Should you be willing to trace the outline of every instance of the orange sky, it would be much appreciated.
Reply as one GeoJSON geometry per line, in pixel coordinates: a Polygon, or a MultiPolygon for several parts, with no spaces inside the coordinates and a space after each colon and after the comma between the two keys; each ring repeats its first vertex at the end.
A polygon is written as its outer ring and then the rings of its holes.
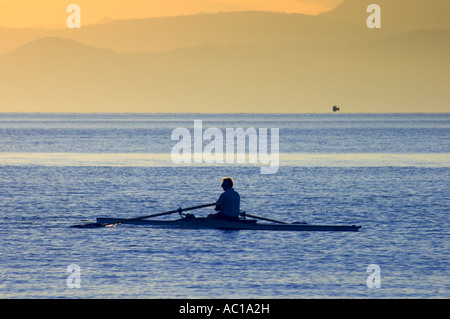
{"type": "Polygon", "coordinates": [[[84,25],[96,23],[103,21],[119,19],[125,19],[196,14],[202,12],[206,13],[253,10],[311,14],[316,14],[327,11],[337,6],[343,0],[65,0],[0,0],[0,26],[17,28],[30,27],[52,28],[57,27],[65,27],[66,19],[69,14],[66,11],[67,6],[72,3],[78,4],[81,8],[82,12],[81,18],[84,25]]]}

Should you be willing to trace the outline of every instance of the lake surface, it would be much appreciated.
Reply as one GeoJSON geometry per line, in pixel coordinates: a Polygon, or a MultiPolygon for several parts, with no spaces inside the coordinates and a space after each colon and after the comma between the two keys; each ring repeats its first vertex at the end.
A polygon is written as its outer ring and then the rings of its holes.
{"type": "MultiPolygon", "coordinates": [[[[91,114],[22,114],[2,113],[0,117],[0,297],[5,298],[450,298],[449,238],[450,176],[450,114],[444,114],[91,114]],[[240,231],[160,229],[142,226],[121,225],[115,228],[75,229],[68,226],[94,221],[96,217],[134,217],[214,202],[221,193],[221,178],[233,176],[236,190],[241,194],[241,209],[251,214],[292,222],[297,221],[312,224],[353,224],[363,226],[357,233],[240,231]],[[262,163],[174,163],[170,154],[177,141],[170,138],[174,129],[182,127],[193,132],[194,120],[202,120],[203,129],[216,128],[226,134],[226,128],[279,128],[279,168],[275,174],[261,174],[262,163]],[[80,272],[80,288],[70,288],[68,265],[78,265],[80,272]],[[373,274],[366,271],[369,265],[379,265],[378,288],[368,288],[367,278],[373,274]]],[[[205,216],[213,210],[207,208],[192,212],[198,216],[205,216]]]]}

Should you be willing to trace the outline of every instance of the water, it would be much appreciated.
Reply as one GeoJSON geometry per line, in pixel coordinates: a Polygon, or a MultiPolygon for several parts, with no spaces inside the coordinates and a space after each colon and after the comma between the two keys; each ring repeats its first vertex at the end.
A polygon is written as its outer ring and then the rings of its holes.
{"type": "MultiPolygon", "coordinates": [[[[9,298],[450,298],[449,268],[450,146],[450,114],[432,114],[232,115],[176,114],[0,114],[0,248],[0,297],[9,298]],[[241,208],[250,213],[280,220],[306,222],[312,224],[354,224],[364,226],[358,233],[238,231],[159,229],[142,226],[122,225],[116,228],[74,229],[69,226],[102,217],[134,217],[212,202],[220,195],[220,179],[232,175],[242,198],[241,208]],[[170,140],[171,131],[177,127],[193,128],[193,119],[202,119],[204,127],[280,128],[280,167],[276,175],[261,175],[259,164],[194,164],[176,165],[171,161],[170,152],[176,142],[170,140]],[[67,267],[73,263],[81,267],[80,288],[69,288],[67,267]],[[380,266],[380,288],[369,289],[367,267],[372,264],[380,266]]],[[[193,213],[200,217],[212,211],[206,208],[193,213]]]]}

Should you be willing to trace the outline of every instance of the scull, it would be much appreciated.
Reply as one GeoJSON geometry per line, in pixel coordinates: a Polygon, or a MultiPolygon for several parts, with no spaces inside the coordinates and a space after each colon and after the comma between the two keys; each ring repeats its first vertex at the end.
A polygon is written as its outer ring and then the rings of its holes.
{"type": "MultiPolygon", "coordinates": [[[[292,224],[285,223],[281,224],[277,223],[260,223],[256,220],[250,219],[241,219],[237,221],[220,220],[216,219],[196,217],[184,217],[176,220],[136,220],[127,222],[128,224],[141,225],[148,225],[156,227],[167,228],[196,229],[211,229],[234,230],[260,230],[283,231],[358,231],[362,226],[348,225],[316,225],[292,223],[292,224]]],[[[97,218],[97,223],[114,226],[121,223],[121,219],[115,218],[97,218]]]]}
{"type": "Polygon", "coordinates": [[[211,229],[234,230],[260,230],[283,231],[358,231],[362,226],[348,225],[312,225],[304,223],[288,223],[267,218],[248,214],[244,212],[240,214],[241,218],[236,220],[227,220],[212,218],[196,217],[191,214],[183,214],[182,212],[216,205],[214,203],[185,208],[180,208],[171,211],[132,218],[97,218],[95,223],[80,225],[73,225],[72,228],[87,228],[114,227],[120,224],[149,225],[155,227],[170,228],[193,229],[211,229]],[[174,220],[163,220],[147,219],[171,214],[178,213],[182,218],[174,220]],[[247,219],[248,216],[253,219],[247,219]],[[261,223],[258,221],[264,221],[261,223]]]}

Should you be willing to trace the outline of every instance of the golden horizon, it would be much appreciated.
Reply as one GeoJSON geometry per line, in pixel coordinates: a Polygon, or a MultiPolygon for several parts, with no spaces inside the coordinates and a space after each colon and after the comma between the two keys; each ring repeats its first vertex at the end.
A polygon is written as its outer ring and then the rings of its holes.
{"type": "MultiPolygon", "coordinates": [[[[168,0],[161,2],[152,2],[141,0],[120,1],[116,0],[105,1],[101,0],[79,0],[73,2],[80,6],[82,15],[81,16],[83,26],[103,23],[116,20],[124,20],[166,17],[186,16],[205,13],[209,14],[230,12],[259,11],[312,15],[316,15],[331,10],[344,0],[305,0],[301,1],[289,0],[261,0],[256,2],[248,0],[230,0],[225,3],[219,3],[208,0],[193,0],[180,5],[180,1],[168,0]]],[[[65,12],[69,3],[57,3],[53,0],[23,0],[19,1],[5,0],[0,0],[0,27],[16,28],[20,29],[25,28],[53,29],[66,28],[66,20],[70,13],[65,12]]]]}

